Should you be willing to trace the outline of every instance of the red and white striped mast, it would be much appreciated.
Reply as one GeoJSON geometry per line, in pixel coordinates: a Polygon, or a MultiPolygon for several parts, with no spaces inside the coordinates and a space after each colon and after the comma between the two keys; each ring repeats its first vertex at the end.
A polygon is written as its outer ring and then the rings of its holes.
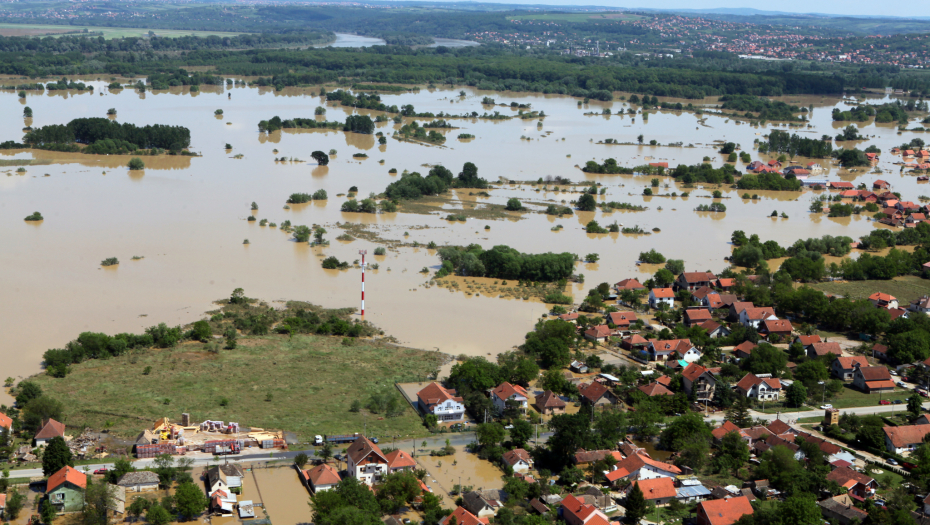
{"type": "Polygon", "coordinates": [[[361,262],[362,277],[361,284],[361,316],[364,317],[365,311],[365,265],[366,267],[365,258],[366,253],[367,255],[367,250],[360,250],[359,253],[362,257],[361,262]]]}

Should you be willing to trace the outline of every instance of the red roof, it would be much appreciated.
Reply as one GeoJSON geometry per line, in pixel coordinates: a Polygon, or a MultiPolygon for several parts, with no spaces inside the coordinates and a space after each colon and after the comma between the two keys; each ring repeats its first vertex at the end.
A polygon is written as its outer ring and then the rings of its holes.
{"type": "Polygon", "coordinates": [[[854,481],[868,486],[876,481],[871,477],[846,467],[842,467],[834,470],[827,475],[825,479],[837,482],[841,486],[845,486],[850,481],[854,481]]]}
{"type": "Polygon", "coordinates": [[[567,405],[560,397],[551,391],[547,390],[541,394],[536,396],[535,400],[537,407],[542,409],[547,408],[563,408],[567,405]]]}
{"type": "Polygon", "coordinates": [[[522,460],[524,462],[528,464],[532,464],[532,460],[528,452],[525,449],[520,448],[514,449],[503,454],[502,459],[512,467],[522,460]]]}
{"type": "Polygon", "coordinates": [[[608,322],[618,326],[628,325],[638,319],[637,315],[633,312],[623,311],[617,312],[612,312],[608,314],[608,322]]]}
{"type": "Polygon", "coordinates": [[[751,354],[752,350],[758,346],[750,341],[744,341],[744,342],[734,347],[734,353],[738,353],[736,352],[747,354],[751,354]]]}
{"type": "Polygon", "coordinates": [[[702,309],[689,309],[684,312],[685,321],[692,324],[698,322],[702,322],[711,319],[711,315],[709,311],[705,309],[701,308],[702,309]]]}
{"type": "Polygon", "coordinates": [[[11,431],[12,425],[12,419],[5,414],[0,411],[0,428],[5,428],[11,431]]]}
{"type": "Polygon", "coordinates": [[[793,329],[790,321],[782,319],[777,319],[775,320],[765,320],[763,323],[763,327],[764,331],[770,334],[773,333],[790,333],[793,329]]]}
{"type": "Polygon", "coordinates": [[[389,469],[394,469],[412,467],[416,467],[417,463],[410,455],[403,451],[398,449],[390,453],[385,456],[387,460],[389,469]]]}
{"type": "Polygon", "coordinates": [[[875,301],[886,302],[896,301],[896,298],[892,295],[879,292],[876,292],[869,296],[869,300],[875,301]]]}
{"type": "Polygon", "coordinates": [[[637,279],[633,278],[629,278],[620,281],[614,285],[619,290],[625,289],[632,290],[640,290],[645,288],[637,279]]]}
{"type": "Polygon", "coordinates": [[[740,428],[730,421],[726,420],[723,424],[712,431],[712,435],[713,435],[715,439],[721,439],[727,434],[731,432],[735,432],[740,433],[740,428]]]}
{"type": "Polygon", "coordinates": [[[669,395],[673,395],[675,394],[663,385],[657,382],[656,382],[645,385],[639,386],[638,389],[647,395],[651,397],[656,396],[669,395]]]}
{"type": "Polygon", "coordinates": [[[510,399],[511,397],[518,396],[528,399],[528,395],[525,389],[518,385],[513,385],[508,382],[504,382],[494,389],[492,390],[492,394],[498,397],[499,399],[504,400],[510,399]]]}
{"type": "Polygon", "coordinates": [[[887,426],[882,428],[887,438],[896,448],[904,448],[910,445],[922,443],[923,439],[930,431],[930,424],[924,424],[922,425],[910,425],[894,427],[887,426]]]}
{"type": "Polygon", "coordinates": [[[587,504],[572,495],[568,495],[562,500],[561,504],[563,511],[563,515],[568,514],[575,517],[582,523],[590,523],[591,515],[596,515],[602,518],[605,516],[593,505],[587,504]]]}
{"type": "Polygon", "coordinates": [[[334,485],[339,483],[341,479],[337,470],[333,467],[327,464],[322,464],[311,469],[304,471],[304,475],[314,487],[325,485],[334,485]]]}
{"type": "Polygon", "coordinates": [[[674,298],[675,296],[674,292],[672,288],[653,288],[651,292],[655,298],[674,298]]]}
{"type": "Polygon", "coordinates": [[[858,373],[862,376],[864,380],[868,382],[875,381],[891,381],[892,379],[889,370],[883,366],[867,366],[858,368],[858,373]]]}
{"type": "Polygon", "coordinates": [[[824,342],[822,343],[814,343],[810,345],[811,348],[814,354],[818,356],[823,356],[831,353],[839,356],[842,355],[842,349],[839,343],[833,342],[824,342]]]}
{"type": "Polygon", "coordinates": [[[841,368],[846,370],[850,370],[855,368],[856,364],[862,367],[868,367],[869,364],[866,358],[861,356],[854,356],[852,357],[838,357],[836,360],[841,368]]]}
{"type": "Polygon", "coordinates": [[[775,316],[774,309],[770,307],[751,307],[746,309],[746,315],[749,320],[763,320],[771,316],[773,317],[775,316]]]}
{"type": "Polygon", "coordinates": [[[479,518],[461,506],[460,506],[455,509],[451,515],[445,517],[439,521],[439,525],[445,525],[450,522],[454,516],[456,525],[485,525],[489,523],[489,518],[479,518]]]}
{"type": "Polygon", "coordinates": [[[712,273],[708,272],[685,272],[680,275],[684,278],[684,281],[688,283],[707,282],[715,280],[716,276],[712,273]]]}
{"type": "Polygon", "coordinates": [[[608,393],[609,389],[600,383],[596,382],[591,382],[593,383],[579,385],[578,389],[580,395],[591,403],[595,403],[608,393]]]}
{"type": "Polygon", "coordinates": [[[744,496],[706,501],[699,503],[697,510],[698,520],[698,524],[705,523],[712,525],[731,525],[737,521],[744,515],[749,514],[753,514],[753,509],[748,498],[744,496]]]}
{"type": "Polygon", "coordinates": [[[776,419],[771,422],[766,428],[770,431],[777,435],[785,434],[791,431],[791,427],[786,423],[780,419],[776,419]]]}
{"type": "Polygon", "coordinates": [[[807,346],[814,343],[819,343],[823,341],[819,335],[800,335],[798,339],[802,346],[807,346]]]}
{"type": "Polygon", "coordinates": [[[673,480],[667,477],[661,477],[645,480],[639,480],[634,482],[640,489],[647,500],[653,500],[671,498],[675,497],[677,493],[673,480]]]}
{"type": "Polygon", "coordinates": [[[683,370],[682,375],[686,378],[693,382],[708,370],[702,366],[695,363],[691,363],[683,370]]]}
{"type": "Polygon", "coordinates": [[[617,470],[624,470],[629,474],[633,473],[647,466],[650,466],[676,475],[682,472],[677,466],[654,460],[648,456],[640,453],[635,453],[625,458],[616,464],[617,470]]]}
{"type": "Polygon", "coordinates": [[[64,437],[65,425],[53,419],[49,419],[47,423],[42,428],[35,436],[35,439],[50,439],[54,437],[64,437]]]}
{"type": "Polygon", "coordinates": [[[584,331],[584,335],[594,338],[602,338],[609,337],[612,332],[608,325],[596,325],[584,331]]]}
{"type": "Polygon", "coordinates": [[[440,404],[450,399],[462,403],[464,398],[456,397],[456,391],[451,389],[446,389],[436,382],[432,382],[416,394],[419,400],[429,411],[436,405],[440,404]]]}
{"type": "Polygon", "coordinates": [[[66,466],[50,476],[47,482],[46,494],[50,492],[67,482],[83,489],[86,488],[86,475],[69,466],[66,466]]]}

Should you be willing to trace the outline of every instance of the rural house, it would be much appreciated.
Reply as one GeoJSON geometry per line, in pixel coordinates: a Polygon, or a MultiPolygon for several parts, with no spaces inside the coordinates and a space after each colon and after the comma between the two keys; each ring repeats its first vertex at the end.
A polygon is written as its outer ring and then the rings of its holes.
{"type": "Polygon", "coordinates": [[[504,462],[508,464],[512,468],[514,472],[527,472],[533,467],[533,461],[528,452],[525,449],[519,448],[505,452],[502,458],[504,462]]]}
{"type": "Polygon", "coordinates": [[[457,396],[455,390],[447,389],[442,386],[438,383],[432,382],[417,393],[418,403],[419,409],[426,414],[434,414],[439,422],[456,421],[463,421],[465,409],[463,398],[457,396]]]}
{"type": "Polygon", "coordinates": [[[891,452],[898,454],[908,451],[912,451],[921,445],[925,436],[930,432],[930,424],[925,425],[909,425],[894,427],[887,426],[882,428],[885,435],[885,441],[887,449],[891,452]]]}
{"type": "Polygon", "coordinates": [[[874,496],[878,485],[874,479],[864,474],[845,466],[840,468],[835,469],[827,475],[826,479],[832,481],[847,489],[849,493],[859,498],[866,499],[874,496]]]}
{"type": "Polygon", "coordinates": [[[378,482],[388,471],[388,461],[378,446],[364,436],[359,436],[349,447],[346,454],[347,458],[347,471],[349,475],[368,485],[378,482]]]}
{"type": "Polygon", "coordinates": [[[46,446],[51,439],[55,437],[65,437],[65,425],[53,419],[49,419],[43,426],[35,436],[34,440],[37,447],[41,447],[46,446]]]}
{"type": "Polygon", "coordinates": [[[890,309],[898,308],[898,300],[892,295],[879,292],[875,292],[868,298],[876,307],[890,309]]]}
{"type": "Polygon", "coordinates": [[[772,336],[776,336],[784,338],[790,338],[793,330],[792,324],[788,320],[782,319],[767,319],[762,322],[761,326],[759,329],[759,333],[771,339],[772,336]]]}
{"type": "Polygon", "coordinates": [[[675,296],[673,288],[654,288],[650,291],[648,301],[651,308],[658,309],[663,304],[667,305],[671,309],[674,305],[675,296]]]}
{"type": "Polygon", "coordinates": [[[511,401],[516,403],[521,411],[525,413],[528,403],[528,395],[525,389],[518,385],[513,385],[508,382],[504,382],[491,391],[491,399],[498,413],[503,413],[507,405],[507,401],[511,401]]]}
{"type": "Polygon", "coordinates": [[[499,491],[469,491],[463,497],[463,502],[465,509],[479,518],[484,518],[488,516],[494,516],[503,505],[503,502],[499,491]]]}
{"type": "Polygon", "coordinates": [[[707,332],[708,337],[712,339],[728,337],[731,333],[728,327],[711,320],[710,320],[698,325],[707,332]]]}
{"type": "Polygon", "coordinates": [[[607,473],[606,477],[610,483],[614,483],[623,478],[631,480],[642,480],[662,477],[673,478],[682,474],[681,469],[674,465],[654,460],[643,451],[637,451],[629,455],[621,461],[615,464],[614,469],[607,473]]]}
{"type": "Polygon", "coordinates": [[[696,525],[731,525],[738,521],[742,516],[747,514],[752,515],[754,511],[747,496],[740,496],[738,497],[719,499],[706,501],[699,503],[696,511],[697,515],[696,525]]]}
{"type": "Polygon", "coordinates": [[[744,341],[744,342],[734,347],[733,352],[735,358],[742,359],[748,358],[751,354],[752,350],[758,346],[750,341],[744,341]]]}
{"type": "Polygon", "coordinates": [[[117,482],[117,486],[122,487],[127,491],[134,492],[140,492],[144,491],[157,490],[159,485],[159,477],[155,472],[147,471],[135,471],[133,472],[128,472],[120,477],[117,482]]]}
{"type": "Polygon", "coordinates": [[[685,393],[689,395],[693,392],[698,402],[709,401],[713,398],[716,382],[716,380],[708,369],[694,363],[690,363],[682,373],[685,393]]]}
{"type": "Polygon", "coordinates": [[[5,414],[0,413],[0,428],[3,428],[9,431],[12,429],[12,419],[5,414]]]}
{"type": "Polygon", "coordinates": [[[673,479],[668,477],[659,477],[661,478],[646,479],[634,481],[630,486],[630,490],[634,484],[639,487],[647,501],[659,507],[665,506],[678,495],[673,479]]]}
{"type": "Polygon", "coordinates": [[[701,356],[700,352],[692,345],[689,339],[660,340],[655,340],[648,343],[646,348],[652,361],[665,360],[672,358],[682,359],[690,363],[698,360],[701,356]]]}
{"type": "Polygon", "coordinates": [[[572,495],[568,495],[561,501],[560,513],[562,517],[568,525],[600,525],[609,523],[607,516],[592,504],[586,504],[581,500],[572,495]]]}
{"type": "Polygon", "coordinates": [[[767,320],[776,320],[777,318],[772,307],[750,307],[742,310],[739,315],[739,322],[744,326],[759,330],[763,322],[767,320]]]}
{"type": "Polygon", "coordinates": [[[70,466],[66,466],[49,477],[46,488],[46,495],[50,504],[54,506],[57,512],[67,512],[80,511],[84,505],[84,494],[87,484],[86,475],[70,466]]]}
{"type": "Polygon", "coordinates": [[[702,324],[703,322],[711,320],[712,317],[708,309],[702,308],[690,308],[684,311],[683,319],[685,326],[690,327],[696,325],[702,324]]]}
{"type": "Polygon", "coordinates": [[[853,501],[847,494],[823,500],[817,503],[821,508],[821,512],[824,519],[839,525],[850,525],[863,522],[869,516],[866,512],[854,506],[853,501]]]}
{"type": "Polygon", "coordinates": [[[404,471],[410,471],[416,468],[417,464],[413,458],[407,453],[399,449],[397,449],[386,455],[385,457],[388,463],[388,473],[394,473],[404,471]]]}
{"type": "Polygon", "coordinates": [[[453,522],[457,525],[488,525],[491,521],[487,518],[479,518],[462,507],[457,507],[451,515],[445,517],[439,521],[439,525],[448,525],[453,522]]]}
{"type": "Polygon", "coordinates": [[[535,397],[535,405],[541,414],[546,415],[562,414],[565,410],[566,404],[560,397],[551,391],[547,390],[535,397]]]}
{"type": "Polygon", "coordinates": [[[869,363],[865,357],[857,356],[852,357],[839,357],[831,363],[831,372],[834,377],[846,381],[852,381],[855,370],[858,367],[864,366],[868,367],[869,363]]]}
{"type": "Polygon", "coordinates": [[[646,395],[650,397],[663,396],[670,395],[674,395],[674,393],[663,385],[657,382],[653,382],[648,384],[637,387],[638,390],[642,392],[646,395]]]}
{"type": "Polygon", "coordinates": [[[716,278],[715,274],[708,272],[684,272],[678,276],[675,282],[675,289],[684,289],[692,291],[704,286],[711,287],[716,278]]]}
{"type": "Polygon", "coordinates": [[[736,385],[736,390],[745,397],[760,400],[779,400],[782,390],[782,386],[779,378],[771,378],[769,374],[762,374],[761,377],[751,373],[747,373],[736,385]]]}
{"type": "Polygon", "coordinates": [[[613,332],[606,323],[605,325],[598,325],[592,326],[584,331],[584,337],[590,341],[601,342],[606,342],[613,332]]]}
{"type": "Polygon", "coordinates": [[[323,491],[330,490],[336,487],[341,480],[338,471],[330,465],[324,463],[311,469],[302,471],[302,475],[305,484],[316,493],[323,491]]]}
{"type": "Polygon", "coordinates": [[[607,319],[608,325],[613,324],[619,329],[628,330],[631,323],[637,321],[637,316],[634,312],[622,311],[617,312],[611,312],[607,314],[607,319]]]}
{"type": "Polygon", "coordinates": [[[868,393],[893,391],[895,386],[888,369],[882,366],[873,366],[861,367],[856,368],[853,377],[853,386],[862,391],[868,393]]]}
{"type": "Polygon", "coordinates": [[[212,493],[217,490],[222,490],[234,492],[242,490],[242,479],[244,476],[244,472],[240,466],[236,464],[224,464],[226,465],[214,466],[206,471],[206,476],[208,493],[212,493]]]}
{"type": "Polygon", "coordinates": [[[842,349],[838,342],[821,342],[819,343],[813,343],[806,347],[808,357],[815,358],[824,356],[831,353],[841,357],[842,353],[842,349]]]}
{"type": "Polygon", "coordinates": [[[615,284],[615,287],[618,292],[624,290],[632,290],[637,291],[646,289],[646,287],[640,283],[637,279],[633,278],[629,278],[620,281],[615,284]]]}
{"type": "Polygon", "coordinates": [[[595,406],[600,406],[613,404],[617,404],[617,398],[609,388],[598,382],[593,382],[589,383],[582,383],[578,388],[579,393],[584,403],[595,406]]]}

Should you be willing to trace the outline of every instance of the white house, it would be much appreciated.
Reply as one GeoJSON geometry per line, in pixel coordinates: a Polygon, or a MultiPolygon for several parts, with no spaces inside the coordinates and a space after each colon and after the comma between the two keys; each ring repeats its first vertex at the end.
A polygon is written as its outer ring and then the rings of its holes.
{"type": "Polygon", "coordinates": [[[53,419],[49,419],[34,437],[37,447],[41,447],[46,446],[51,439],[55,437],[60,437],[64,438],[65,425],[53,419]]]}
{"type": "Polygon", "coordinates": [[[925,295],[918,299],[912,301],[908,309],[913,312],[928,314],[930,314],[930,296],[925,295]]]}
{"type": "Polygon", "coordinates": [[[649,299],[648,299],[650,307],[654,308],[658,308],[663,304],[667,304],[671,309],[674,305],[674,300],[675,296],[673,288],[653,288],[649,294],[649,299]]]}
{"type": "Polygon", "coordinates": [[[508,382],[504,382],[491,391],[491,399],[498,413],[502,413],[506,407],[506,403],[509,399],[518,403],[520,410],[525,412],[528,404],[528,395],[525,389],[518,385],[513,385],[508,382]]]}
{"type": "Polygon", "coordinates": [[[867,298],[877,307],[889,309],[894,309],[898,308],[898,300],[893,296],[880,292],[875,292],[867,298]]]}
{"type": "Polygon", "coordinates": [[[303,476],[306,484],[310,488],[315,492],[319,492],[333,489],[341,480],[338,472],[335,468],[328,464],[321,464],[311,469],[302,471],[303,476]]]}
{"type": "Polygon", "coordinates": [[[388,461],[378,446],[363,436],[359,436],[347,450],[347,473],[368,485],[378,482],[388,471],[388,461]]]}
{"type": "Polygon", "coordinates": [[[652,360],[656,360],[673,358],[687,361],[689,363],[699,360],[701,356],[700,351],[695,348],[689,339],[673,339],[675,340],[650,341],[646,347],[647,352],[649,353],[652,360]]]}
{"type": "Polygon", "coordinates": [[[508,465],[510,465],[514,472],[527,472],[533,467],[533,461],[529,454],[525,449],[519,448],[506,452],[502,458],[508,465]]]}
{"type": "Polygon", "coordinates": [[[463,398],[456,396],[456,391],[451,389],[446,389],[437,383],[433,382],[417,393],[419,409],[423,412],[429,414],[434,414],[440,422],[457,421],[464,421],[465,408],[463,402],[463,398]]]}
{"type": "Polygon", "coordinates": [[[217,490],[237,489],[242,487],[242,479],[244,476],[244,472],[240,466],[235,464],[227,464],[213,467],[207,470],[206,474],[208,490],[211,494],[217,490]]]}
{"type": "Polygon", "coordinates": [[[749,372],[737,383],[736,388],[737,392],[746,397],[761,400],[779,400],[782,390],[780,379],[776,378],[772,378],[770,374],[762,374],[758,376],[749,372]]]}
{"type": "Polygon", "coordinates": [[[739,313],[739,322],[744,326],[753,328],[757,330],[759,329],[762,322],[768,320],[777,320],[777,317],[771,307],[754,307],[752,308],[746,308],[739,313]]]}
{"type": "Polygon", "coordinates": [[[897,454],[913,450],[921,445],[925,436],[930,432],[930,425],[906,425],[904,426],[892,427],[888,426],[883,428],[885,435],[885,442],[888,450],[897,454]]]}
{"type": "Polygon", "coordinates": [[[606,474],[606,477],[612,484],[622,478],[627,478],[630,480],[641,480],[658,478],[662,477],[675,478],[683,473],[677,466],[654,460],[647,455],[636,452],[628,456],[614,466],[614,469],[606,474]]]}

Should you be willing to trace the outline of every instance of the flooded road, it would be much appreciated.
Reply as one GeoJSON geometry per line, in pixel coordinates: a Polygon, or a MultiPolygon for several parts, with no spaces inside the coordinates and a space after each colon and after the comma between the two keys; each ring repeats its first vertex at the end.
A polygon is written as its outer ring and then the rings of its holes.
{"type": "MultiPolygon", "coordinates": [[[[460,88],[381,96],[386,104],[413,104],[417,111],[518,114],[508,107],[481,105],[483,96],[528,104],[547,115],[544,121],[456,119],[443,148],[390,140],[382,147],[372,137],[333,131],[258,133],[256,123],[274,117],[309,117],[320,104],[319,88],[274,90],[239,87],[203,87],[199,93],[179,88],[164,92],[108,91],[105,80],[93,82],[97,93],[28,95],[34,127],[66,123],[76,117],[104,116],[109,108],[117,108],[120,123],[184,125],[191,129],[192,148],[203,157],[145,157],[146,170],[129,173],[126,156],[87,156],[39,151],[3,151],[0,160],[35,159],[19,174],[14,166],[0,166],[0,286],[5,300],[0,308],[0,352],[6,376],[23,377],[37,372],[43,351],[62,346],[83,331],[138,332],[161,321],[173,325],[194,321],[238,286],[249,296],[269,300],[304,300],[328,307],[357,306],[361,287],[359,270],[322,270],[320,260],[331,255],[351,263],[363,248],[381,269],[366,274],[366,318],[408,345],[455,354],[492,355],[517,345],[546,307],[536,300],[512,296],[505,299],[432,286],[420,269],[438,269],[436,252],[409,243],[508,245],[525,252],[599,253],[600,262],[576,266],[587,282],[567,290],[578,299],[595,284],[648,275],[635,265],[639,252],[654,248],[669,258],[684,259],[689,270],[722,270],[733,229],[784,243],[825,234],[858,237],[873,229],[865,215],[836,220],[807,212],[813,192],[756,192],[760,198],[743,200],[743,191],[721,187],[726,213],[695,213],[716,187],[698,184],[688,189],[663,176],[659,193],[690,191],[690,197],[642,197],[651,177],[585,174],[575,166],[612,157],[627,167],[654,161],[694,164],[709,156],[716,167],[724,161],[713,141],[736,141],[756,159],[770,159],[751,150],[753,141],[779,126],[755,127],[718,117],[681,112],[652,112],[646,121],[639,115],[584,116],[610,107],[614,114],[629,107],[621,101],[579,107],[576,99],[554,95],[493,93],[460,88]],[[441,212],[367,215],[339,211],[349,187],[357,185],[360,197],[380,192],[404,170],[425,172],[439,162],[457,173],[465,162],[474,162],[486,180],[536,181],[550,176],[602,184],[607,193],[597,200],[647,205],[647,211],[584,212],[560,219],[539,213],[548,204],[568,205],[580,195],[564,185],[501,184],[485,198],[454,191],[441,212]],[[325,226],[331,245],[319,249],[296,243],[278,229],[247,221],[253,200],[260,206],[254,217],[274,222],[325,226]],[[511,197],[519,198],[530,211],[450,223],[443,218],[457,209],[502,206],[511,197]],[[582,228],[592,217],[604,225],[612,223],[662,230],[650,235],[586,234],[582,228]],[[362,224],[377,240],[336,241],[342,223],[362,224]],[[326,190],[330,199],[283,209],[290,193],[326,190]],[[681,141],[685,147],[596,144],[607,138],[634,143],[638,134],[662,144],[681,141]],[[339,151],[326,168],[309,161],[312,150],[339,151]],[[370,256],[385,241],[407,242],[379,257],[370,256]],[[22,220],[36,210],[46,218],[38,224],[22,220]],[[121,264],[102,269],[100,260],[116,256],[121,264]],[[461,132],[477,138],[463,143],[455,138],[461,132]],[[303,161],[275,162],[281,155],[303,161]],[[789,219],[770,219],[773,209],[789,219]],[[364,151],[368,159],[353,159],[352,154],[364,151]]],[[[866,122],[858,126],[863,135],[877,135],[857,147],[875,144],[884,152],[877,167],[885,173],[847,172],[822,159],[826,173],[817,177],[869,184],[881,176],[909,201],[928,191],[912,176],[900,174],[889,149],[920,135],[866,122]]],[[[0,93],[8,117],[0,122],[0,140],[22,140],[22,105],[14,92],[0,93]]],[[[817,137],[843,127],[829,120],[835,100],[823,99],[813,111],[811,127],[797,132],[817,137]]],[[[327,107],[326,120],[344,120],[353,108],[327,107]]],[[[376,129],[390,136],[399,124],[379,123],[376,129]]]]}
{"type": "Polygon", "coordinates": [[[291,467],[279,468],[258,468],[246,473],[246,490],[254,487],[257,480],[257,491],[241,497],[247,499],[252,498],[256,501],[262,501],[269,519],[275,524],[288,525],[307,524],[312,522],[312,513],[308,504],[309,500],[309,494],[306,488],[302,485],[295,469],[291,467]],[[255,493],[260,491],[260,497],[255,493]]]}

